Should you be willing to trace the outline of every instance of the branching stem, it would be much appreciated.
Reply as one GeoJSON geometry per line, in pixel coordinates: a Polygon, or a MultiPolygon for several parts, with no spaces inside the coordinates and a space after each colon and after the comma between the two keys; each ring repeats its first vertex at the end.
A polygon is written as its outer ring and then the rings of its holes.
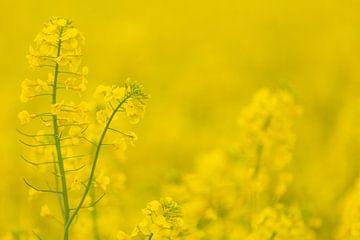
{"type": "Polygon", "coordinates": [[[105,126],[98,143],[96,147],[94,159],[92,165],[92,166],[87,184],[80,201],[78,205],[75,209],[74,211],[69,218],[65,226],[65,231],[68,232],[71,225],[80,210],[83,206],[85,200],[91,188],[93,181],[94,176],[101,149],[107,133],[111,125],[112,121],[117,113],[117,112],[127,100],[132,95],[128,95],[122,100],[114,110],[108,120],[105,126]]]}

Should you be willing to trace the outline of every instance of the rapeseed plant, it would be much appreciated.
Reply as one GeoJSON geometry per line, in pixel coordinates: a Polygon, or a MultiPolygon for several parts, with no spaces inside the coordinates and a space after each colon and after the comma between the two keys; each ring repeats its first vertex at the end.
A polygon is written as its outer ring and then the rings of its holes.
{"type": "MultiPolygon", "coordinates": [[[[34,135],[19,129],[19,133],[27,139],[19,141],[31,150],[22,159],[43,172],[50,172],[54,177],[54,185],[49,184],[45,187],[34,186],[29,180],[23,179],[29,187],[29,198],[33,199],[37,193],[50,193],[57,196],[62,217],[56,215],[52,210],[56,207],[45,204],[41,207],[40,216],[55,220],[63,226],[63,240],[71,239],[71,228],[83,208],[93,210],[96,204],[104,197],[110,178],[101,170],[100,174],[96,171],[102,148],[107,146],[125,149],[125,145],[136,140],[136,135],[131,132],[124,132],[114,128],[112,123],[123,113],[127,115],[130,123],[135,124],[139,122],[145,110],[145,100],[149,97],[145,93],[142,86],[129,78],[123,86],[99,86],[94,95],[102,97],[101,109],[96,112],[97,124],[92,121],[92,111],[94,107],[90,103],[83,101],[76,103],[70,93],[74,92],[79,95],[86,90],[88,67],[81,67],[82,52],[81,48],[84,42],[83,34],[77,29],[69,19],[54,17],[43,28],[36,37],[29,49],[28,60],[31,68],[35,70],[44,69],[49,69],[46,80],[39,79],[35,80],[25,79],[22,83],[22,90],[20,98],[23,102],[28,102],[40,97],[49,99],[41,113],[31,113],[25,110],[18,114],[20,121],[24,125],[35,121],[40,128],[34,135]],[[108,136],[110,132],[114,133],[112,139],[117,140],[113,142],[105,142],[111,140],[108,136]],[[98,188],[103,192],[99,195],[93,188],[98,188]]],[[[39,234],[35,235],[40,238],[39,234]]]]}
{"type": "Polygon", "coordinates": [[[175,199],[182,205],[185,221],[189,226],[189,239],[246,239],[250,240],[261,239],[315,239],[315,234],[306,224],[302,217],[300,208],[284,199],[293,176],[286,168],[292,157],[292,151],[295,141],[293,125],[297,117],[301,113],[301,109],[295,102],[291,93],[287,90],[274,90],[264,89],[256,93],[252,102],[241,113],[239,118],[240,128],[239,136],[233,149],[218,149],[200,158],[193,173],[180,177],[180,184],[169,185],[164,192],[171,192],[175,199]]]}

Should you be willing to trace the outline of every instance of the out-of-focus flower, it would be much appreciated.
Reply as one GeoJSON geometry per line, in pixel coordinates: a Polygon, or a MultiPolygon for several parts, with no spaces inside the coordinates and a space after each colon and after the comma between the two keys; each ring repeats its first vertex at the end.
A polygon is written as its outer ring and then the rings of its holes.
{"type": "Polygon", "coordinates": [[[20,119],[21,124],[25,124],[30,122],[32,118],[32,114],[31,116],[28,111],[24,110],[25,111],[21,111],[18,115],[19,121],[20,119]]]}

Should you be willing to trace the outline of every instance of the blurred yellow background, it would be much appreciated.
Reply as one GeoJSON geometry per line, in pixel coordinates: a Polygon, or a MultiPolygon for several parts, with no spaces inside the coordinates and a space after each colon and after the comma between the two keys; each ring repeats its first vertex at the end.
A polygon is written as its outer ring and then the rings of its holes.
{"type": "Polygon", "coordinates": [[[100,83],[110,84],[123,81],[129,76],[141,82],[151,96],[144,119],[135,129],[139,139],[135,147],[129,150],[124,168],[128,181],[128,195],[123,199],[137,199],[129,202],[127,212],[138,212],[149,199],[157,198],[161,195],[159,185],[175,171],[188,171],[197,156],[209,150],[229,144],[237,135],[237,117],[242,107],[250,101],[251,97],[259,88],[285,86],[292,89],[299,104],[303,106],[304,114],[296,126],[298,136],[293,167],[296,180],[293,187],[298,200],[310,210],[324,219],[324,226],[320,231],[321,239],[328,239],[336,223],[338,202],[356,178],[360,164],[359,149],[360,137],[360,2],[354,0],[332,1],[326,0],[312,1],[308,0],[296,1],[277,0],[273,1],[203,1],[138,1],[35,1],[8,1],[2,0],[0,4],[0,76],[1,122],[0,167],[1,180],[0,189],[0,235],[12,230],[33,227],[37,221],[38,211],[27,199],[28,189],[23,182],[23,178],[31,175],[26,164],[19,157],[20,147],[15,129],[19,126],[16,114],[25,107],[19,100],[21,82],[30,72],[25,56],[36,34],[51,16],[68,16],[85,35],[84,62],[89,68],[89,93],[100,83]]]}

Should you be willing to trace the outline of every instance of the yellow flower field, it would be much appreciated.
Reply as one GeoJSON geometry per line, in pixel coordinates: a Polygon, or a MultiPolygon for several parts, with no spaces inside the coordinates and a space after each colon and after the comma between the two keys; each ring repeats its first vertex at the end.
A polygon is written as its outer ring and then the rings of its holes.
{"type": "Polygon", "coordinates": [[[0,2],[1,102],[0,160],[1,190],[0,240],[292,240],[360,240],[360,30],[360,1],[233,1],[63,1],[59,2],[22,0],[0,2]]]}

